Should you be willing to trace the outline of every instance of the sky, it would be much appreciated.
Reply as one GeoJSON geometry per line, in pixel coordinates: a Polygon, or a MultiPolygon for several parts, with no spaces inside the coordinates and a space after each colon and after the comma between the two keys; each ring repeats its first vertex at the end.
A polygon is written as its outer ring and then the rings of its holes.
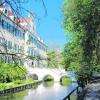
{"type": "Polygon", "coordinates": [[[63,19],[63,15],[61,11],[61,5],[63,4],[63,0],[44,0],[46,7],[47,11],[47,15],[45,15],[45,11],[44,7],[42,3],[42,0],[26,0],[29,1],[25,3],[24,2],[23,7],[29,10],[33,13],[35,13],[36,17],[36,29],[37,35],[38,33],[40,37],[45,41],[49,48],[63,48],[64,45],[67,40],[68,42],[68,38],[65,37],[65,35],[64,30],[62,25],[63,19]]]}

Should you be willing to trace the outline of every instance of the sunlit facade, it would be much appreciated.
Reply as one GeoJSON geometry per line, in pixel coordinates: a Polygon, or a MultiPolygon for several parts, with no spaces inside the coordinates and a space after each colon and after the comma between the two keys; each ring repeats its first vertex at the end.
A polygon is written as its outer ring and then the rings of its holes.
{"type": "MultiPolygon", "coordinates": [[[[26,18],[18,18],[17,15],[13,14],[10,8],[8,8],[2,5],[1,7],[0,5],[0,50],[3,54],[3,52],[25,55],[23,56],[27,58],[24,60],[23,61],[25,66],[34,67],[46,67],[47,65],[47,56],[46,54],[47,50],[47,46],[44,42],[38,35],[35,30],[36,29],[34,21],[34,18],[33,20],[31,15],[30,15],[26,18]]],[[[3,60],[8,63],[12,63],[11,56],[8,55],[2,56],[2,54],[0,54],[0,61],[3,60]]]]}

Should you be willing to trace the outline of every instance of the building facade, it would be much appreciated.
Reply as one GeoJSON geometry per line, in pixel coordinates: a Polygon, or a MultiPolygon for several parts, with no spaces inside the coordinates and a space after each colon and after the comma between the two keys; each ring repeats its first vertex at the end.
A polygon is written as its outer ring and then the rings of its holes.
{"type": "Polygon", "coordinates": [[[7,63],[13,63],[12,58],[9,54],[17,54],[21,55],[23,63],[26,67],[47,67],[47,56],[46,54],[47,50],[47,46],[44,42],[38,35],[35,30],[36,27],[35,26],[34,20],[30,14],[27,18],[19,18],[10,10],[12,9],[5,7],[7,6],[1,5],[0,8],[0,53],[1,51],[0,57],[0,61],[2,61],[2,60],[7,63]],[[3,53],[6,53],[6,55],[1,54],[3,53]]]}

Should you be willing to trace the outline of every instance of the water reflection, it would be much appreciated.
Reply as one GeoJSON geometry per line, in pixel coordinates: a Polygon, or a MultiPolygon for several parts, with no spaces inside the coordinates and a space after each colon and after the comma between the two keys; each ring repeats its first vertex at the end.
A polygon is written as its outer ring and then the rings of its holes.
{"type": "Polygon", "coordinates": [[[22,92],[11,94],[6,96],[2,96],[1,95],[0,100],[24,100],[24,96],[28,95],[28,92],[26,91],[20,91],[22,92]]]}
{"type": "Polygon", "coordinates": [[[73,89],[77,86],[76,84],[72,84],[69,86],[63,86],[59,83],[57,83],[59,82],[55,83],[52,81],[50,82],[44,82],[44,83],[34,87],[30,89],[28,89],[24,91],[12,94],[8,96],[6,96],[0,97],[0,100],[61,100],[73,89]]]}
{"type": "Polygon", "coordinates": [[[47,82],[43,82],[43,86],[46,87],[52,87],[54,85],[54,81],[49,81],[47,82]]]}

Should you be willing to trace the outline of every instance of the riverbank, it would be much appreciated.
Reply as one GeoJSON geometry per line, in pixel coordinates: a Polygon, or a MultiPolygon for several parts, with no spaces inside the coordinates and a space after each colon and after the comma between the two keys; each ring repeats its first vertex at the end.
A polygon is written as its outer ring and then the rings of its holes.
{"type": "MultiPolygon", "coordinates": [[[[28,85],[26,84],[31,84],[39,82],[38,80],[17,80],[12,82],[6,83],[0,83],[0,91],[7,89],[14,88],[19,86],[28,85]]],[[[64,85],[70,85],[72,83],[71,79],[64,77],[63,79],[62,77],[61,84],[64,85]]],[[[47,79],[47,81],[51,81],[53,79],[51,77],[47,79]]]]}
{"type": "Polygon", "coordinates": [[[6,83],[0,83],[0,91],[3,90],[12,88],[20,86],[29,84],[38,82],[38,80],[17,80],[12,82],[6,83]]]}
{"type": "MultiPolygon", "coordinates": [[[[7,83],[0,83],[0,95],[5,95],[9,94],[14,93],[25,90],[26,89],[34,88],[38,85],[43,82],[43,83],[45,86],[44,82],[46,81],[42,82],[44,81],[32,80],[18,80],[13,82],[7,83]]],[[[62,83],[60,82],[61,85],[63,85],[67,86],[71,84],[72,83],[70,79],[68,78],[62,78],[62,83]]],[[[54,82],[55,81],[48,81],[50,82],[48,86],[47,84],[47,87],[51,86],[51,82],[53,86],[54,82]]]]}
{"type": "Polygon", "coordinates": [[[1,90],[0,89],[0,94],[1,96],[4,95],[10,94],[22,91],[28,89],[33,88],[34,86],[34,88],[42,82],[43,81],[36,81],[32,82],[33,81],[30,82],[26,83],[28,82],[18,85],[14,86],[1,90]]]}

